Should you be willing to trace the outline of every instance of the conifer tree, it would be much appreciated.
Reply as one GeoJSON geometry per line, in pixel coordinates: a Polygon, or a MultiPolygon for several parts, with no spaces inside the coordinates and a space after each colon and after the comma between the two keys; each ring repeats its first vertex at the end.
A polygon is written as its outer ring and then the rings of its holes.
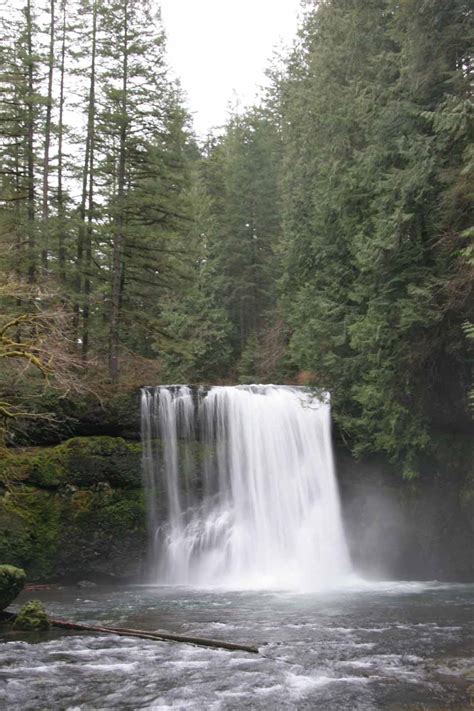
{"type": "Polygon", "coordinates": [[[354,1],[324,3],[309,13],[303,28],[300,48],[293,56],[284,93],[285,160],[286,302],[293,331],[291,345],[294,359],[334,394],[334,411],[359,452],[365,449],[385,452],[404,463],[406,477],[416,473],[416,453],[428,447],[431,427],[436,426],[436,403],[446,395],[445,379],[455,397],[450,402],[453,411],[464,410],[466,381],[461,325],[469,306],[469,271],[455,244],[467,222],[467,193],[464,181],[469,133],[465,99],[468,93],[470,15],[466,3],[395,3],[388,0],[375,0],[364,4],[354,1]],[[452,210],[454,193],[460,209],[452,210]]]}
{"type": "MultiPolygon", "coordinates": [[[[106,208],[105,217],[109,232],[104,234],[110,249],[109,282],[110,288],[109,371],[112,382],[117,381],[120,337],[124,314],[133,301],[133,294],[143,294],[142,284],[157,298],[161,290],[173,284],[176,260],[183,251],[179,229],[186,216],[183,188],[186,184],[185,155],[185,128],[186,116],[180,105],[180,96],[167,79],[164,52],[164,37],[159,17],[153,17],[150,5],[136,0],[116,0],[105,9],[102,18],[105,36],[103,50],[106,66],[104,77],[104,107],[101,114],[99,128],[102,138],[100,176],[106,208]]],[[[143,333],[137,321],[133,327],[143,333]]]]}
{"type": "Polygon", "coordinates": [[[237,361],[251,336],[252,343],[264,329],[269,310],[274,307],[276,300],[277,248],[281,233],[278,187],[281,147],[278,131],[265,109],[254,109],[242,116],[235,116],[229,121],[224,134],[210,149],[205,162],[205,172],[214,220],[214,229],[209,238],[209,261],[215,274],[217,292],[233,326],[231,346],[237,361]]]}

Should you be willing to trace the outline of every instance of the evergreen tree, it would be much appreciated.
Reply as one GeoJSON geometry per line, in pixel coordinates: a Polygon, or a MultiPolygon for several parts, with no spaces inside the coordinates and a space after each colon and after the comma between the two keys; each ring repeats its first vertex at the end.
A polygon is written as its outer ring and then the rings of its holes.
{"type": "Polygon", "coordinates": [[[449,374],[449,387],[458,401],[465,402],[466,382],[461,324],[469,307],[468,268],[459,253],[459,236],[467,224],[467,195],[463,178],[469,134],[466,105],[469,59],[469,12],[466,3],[456,2],[447,10],[445,3],[397,3],[381,0],[365,3],[351,0],[327,3],[313,10],[306,19],[299,50],[294,54],[284,95],[286,121],[285,148],[286,303],[293,331],[291,345],[294,358],[302,368],[313,371],[315,381],[334,392],[334,404],[341,426],[352,436],[356,451],[383,451],[404,462],[407,477],[416,471],[415,453],[428,446],[430,425],[436,425],[436,402],[447,394],[443,383],[449,374]],[[455,188],[462,209],[453,211],[449,196],[455,188]]]}
{"type": "Polygon", "coordinates": [[[2,172],[2,238],[4,242],[5,270],[15,269],[19,277],[26,274],[31,282],[41,279],[60,289],[63,302],[73,301],[73,336],[84,360],[108,358],[111,380],[117,381],[119,352],[124,347],[152,357],[160,315],[162,297],[171,289],[181,289],[186,277],[189,227],[189,130],[179,88],[168,79],[165,61],[165,42],[159,16],[153,13],[149,3],[125,0],[101,3],[96,0],[53,0],[41,8],[32,0],[10,18],[2,16],[7,41],[2,45],[3,91],[0,168],[2,172]]]}
{"type": "Polygon", "coordinates": [[[281,233],[281,221],[278,194],[278,187],[281,146],[278,130],[269,114],[263,109],[255,109],[242,116],[233,117],[226,128],[225,135],[211,146],[205,162],[205,176],[214,217],[214,229],[209,238],[209,261],[215,274],[218,298],[227,311],[233,330],[231,344],[235,363],[245,349],[249,338],[254,342],[265,330],[270,311],[276,304],[276,281],[278,273],[278,245],[281,233]]]}
{"type": "Polygon", "coordinates": [[[153,316],[147,308],[143,309],[145,299],[157,301],[162,290],[173,285],[177,261],[184,250],[180,232],[181,224],[187,217],[183,191],[187,183],[185,163],[186,115],[181,106],[179,93],[167,80],[164,53],[164,36],[159,24],[159,17],[153,17],[150,4],[131,0],[118,0],[109,4],[103,13],[104,33],[103,51],[106,62],[104,77],[104,107],[101,113],[98,129],[102,137],[100,176],[105,203],[105,228],[101,234],[110,248],[110,262],[105,268],[110,286],[109,371],[112,382],[117,381],[120,334],[124,311],[134,321],[124,325],[134,329],[134,339],[144,332],[153,316]]]}
{"type": "Polygon", "coordinates": [[[187,266],[187,275],[180,290],[169,291],[164,298],[161,313],[161,333],[155,347],[163,365],[162,377],[166,381],[179,382],[202,382],[206,383],[228,378],[233,365],[231,344],[232,326],[228,313],[220,299],[223,277],[218,272],[211,253],[212,245],[217,233],[216,217],[213,200],[210,196],[205,175],[207,171],[206,161],[198,158],[193,162],[189,192],[189,201],[192,219],[188,236],[188,245],[190,260],[187,266]]]}

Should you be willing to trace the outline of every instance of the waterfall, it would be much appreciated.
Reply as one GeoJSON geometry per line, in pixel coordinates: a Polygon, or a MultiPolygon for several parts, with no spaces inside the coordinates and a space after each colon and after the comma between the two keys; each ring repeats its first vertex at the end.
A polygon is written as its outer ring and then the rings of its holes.
{"type": "Polygon", "coordinates": [[[165,386],[142,389],[143,468],[147,495],[150,536],[150,572],[155,582],[202,585],[224,584],[234,587],[272,587],[312,590],[335,586],[350,574],[351,568],[342,524],[331,442],[329,395],[313,396],[307,389],[287,386],[260,385],[256,386],[218,386],[208,389],[183,386],[165,386]]]}

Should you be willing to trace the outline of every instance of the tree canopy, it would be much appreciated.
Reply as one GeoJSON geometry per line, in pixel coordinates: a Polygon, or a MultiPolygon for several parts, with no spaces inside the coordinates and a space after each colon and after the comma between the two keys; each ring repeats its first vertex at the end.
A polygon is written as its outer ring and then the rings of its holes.
{"type": "MultiPolygon", "coordinates": [[[[257,105],[231,115],[223,129],[202,141],[195,139],[179,85],[171,79],[166,62],[166,38],[154,4],[135,0],[50,0],[46,5],[30,0],[2,18],[5,41],[1,47],[0,202],[1,270],[34,286],[47,284],[60,294],[61,309],[70,314],[69,337],[88,377],[101,370],[115,387],[140,359],[156,365],[162,382],[249,382],[261,380],[302,383],[330,390],[338,429],[356,453],[382,452],[402,464],[406,477],[416,474],[418,454],[429,449],[439,430],[467,428],[472,369],[473,184],[472,9],[467,0],[331,0],[306,2],[295,46],[269,70],[270,85],[257,105]]],[[[5,324],[21,316],[26,306],[10,299],[5,305],[5,324]]]]}

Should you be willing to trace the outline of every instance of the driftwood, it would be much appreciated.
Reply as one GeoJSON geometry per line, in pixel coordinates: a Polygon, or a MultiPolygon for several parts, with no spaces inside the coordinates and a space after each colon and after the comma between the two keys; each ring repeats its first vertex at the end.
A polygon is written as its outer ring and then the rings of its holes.
{"type": "Polygon", "coordinates": [[[172,641],[207,647],[219,648],[232,651],[243,651],[255,654],[259,653],[258,647],[234,643],[217,640],[158,632],[149,632],[145,630],[140,630],[124,628],[108,627],[78,623],[56,619],[49,617],[50,623],[54,626],[66,629],[113,634],[120,636],[127,636],[158,641],[172,641]]]}

